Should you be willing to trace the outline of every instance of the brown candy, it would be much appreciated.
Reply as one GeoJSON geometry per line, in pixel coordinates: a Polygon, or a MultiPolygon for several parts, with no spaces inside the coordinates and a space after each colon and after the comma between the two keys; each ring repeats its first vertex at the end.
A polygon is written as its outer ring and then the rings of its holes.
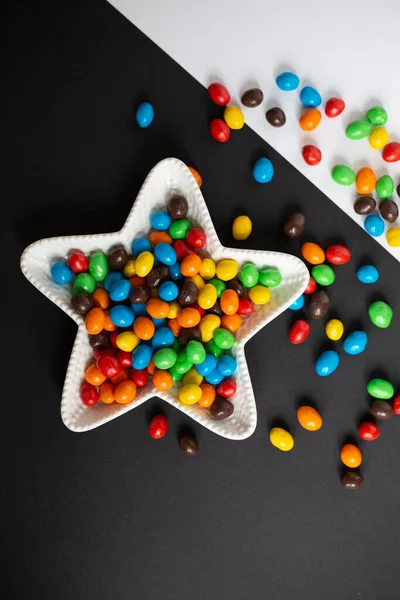
{"type": "Polygon", "coordinates": [[[189,306],[195,303],[197,299],[198,294],[198,290],[196,286],[193,282],[186,280],[182,285],[178,297],[178,301],[181,306],[189,306]]]}
{"type": "Polygon", "coordinates": [[[215,303],[207,312],[211,314],[218,315],[216,316],[221,317],[225,314],[224,313],[221,308],[220,301],[217,297],[217,299],[215,303]]]}
{"type": "Polygon", "coordinates": [[[381,400],[376,400],[371,403],[370,408],[370,412],[376,419],[383,420],[387,420],[393,416],[393,411],[391,406],[388,402],[381,400]]]}
{"type": "Polygon", "coordinates": [[[310,316],[315,319],[322,319],[327,313],[329,308],[330,300],[328,294],[324,291],[318,291],[313,293],[310,300],[308,308],[310,316]]]}
{"type": "Polygon", "coordinates": [[[179,437],[179,446],[181,451],[188,456],[193,456],[197,455],[198,451],[198,444],[196,438],[192,435],[187,434],[179,437]]]}
{"type": "Polygon", "coordinates": [[[129,295],[129,299],[131,303],[136,304],[143,304],[147,302],[149,300],[150,296],[150,292],[147,286],[138,286],[136,287],[132,287],[132,288],[129,295]]]}
{"type": "Polygon", "coordinates": [[[294,213],[287,219],[284,225],[284,232],[287,237],[292,238],[296,238],[300,236],[303,232],[305,227],[305,223],[306,221],[305,216],[301,213],[294,213]]]}
{"type": "Polygon", "coordinates": [[[169,279],[169,270],[167,266],[159,266],[154,268],[153,268],[147,276],[146,281],[148,288],[154,288],[159,286],[163,282],[169,279]]]}
{"type": "Polygon", "coordinates": [[[242,282],[237,278],[233,278],[233,279],[227,282],[226,281],[227,289],[235,290],[239,297],[245,297],[247,296],[247,292],[246,288],[242,282]]]}
{"type": "Polygon", "coordinates": [[[399,184],[396,189],[397,194],[400,198],[400,184],[399,184]]]}
{"type": "Polygon", "coordinates": [[[216,420],[223,420],[230,417],[234,411],[234,407],[232,403],[224,398],[217,397],[209,409],[212,417],[216,420]]]}
{"type": "Polygon", "coordinates": [[[197,326],[190,328],[182,328],[182,329],[178,337],[179,344],[184,347],[192,340],[201,342],[202,338],[200,328],[197,326]]]}
{"type": "Polygon", "coordinates": [[[375,199],[369,196],[365,196],[358,198],[354,205],[354,210],[357,214],[362,215],[367,215],[373,212],[376,207],[376,203],[375,199]]]}
{"type": "Polygon", "coordinates": [[[119,247],[112,250],[108,255],[107,259],[110,270],[115,271],[123,270],[128,260],[128,255],[124,247],[119,247]]]}
{"type": "Polygon", "coordinates": [[[379,211],[383,219],[393,224],[397,219],[399,214],[399,210],[397,204],[392,200],[387,198],[382,201],[379,206],[379,211]]]}
{"type": "Polygon", "coordinates": [[[262,90],[257,88],[253,88],[246,91],[242,96],[241,101],[244,106],[252,108],[258,106],[262,103],[264,96],[262,90]]]}
{"type": "Polygon", "coordinates": [[[105,330],[103,330],[103,331],[97,334],[93,335],[89,335],[89,342],[90,346],[94,349],[97,349],[102,348],[108,346],[109,342],[109,332],[105,330]]]}
{"type": "Polygon", "coordinates": [[[71,304],[73,308],[77,313],[81,315],[85,315],[94,306],[94,302],[92,298],[89,294],[83,293],[79,293],[72,296],[71,300],[71,304]]]}
{"type": "Polygon", "coordinates": [[[286,118],[285,114],[281,109],[277,107],[273,107],[266,112],[266,119],[270,125],[274,126],[275,127],[282,127],[286,122],[286,118]]]}
{"type": "Polygon", "coordinates": [[[183,196],[179,195],[175,195],[170,198],[167,205],[167,209],[170,216],[174,219],[182,219],[186,217],[188,213],[188,205],[187,201],[183,196]]]}
{"type": "Polygon", "coordinates": [[[363,485],[364,481],[363,476],[354,471],[347,471],[343,473],[343,474],[340,480],[342,487],[346,489],[352,490],[359,489],[363,485]]]}

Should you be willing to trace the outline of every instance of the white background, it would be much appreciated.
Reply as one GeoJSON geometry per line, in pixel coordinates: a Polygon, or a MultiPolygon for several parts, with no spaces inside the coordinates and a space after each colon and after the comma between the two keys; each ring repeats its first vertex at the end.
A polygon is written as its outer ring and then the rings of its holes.
{"type": "MultiPolygon", "coordinates": [[[[380,152],[369,147],[368,140],[350,141],[344,135],[345,126],[352,120],[364,117],[366,109],[377,104],[384,105],[389,115],[387,126],[391,141],[400,141],[400,2],[396,0],[332,0],[328,2],[312,0],[305,2],[298,0],[252,0],[246,3],[235,0],[108,0],[124,15],[205,86],[216,80],[224,83],[230,91],[232,102],[240,106],[245,114],[246,123],[250,126],[355,220],[361,224],[364,220],[354,213],[353,204],[357,196],[355,186],[346,188],[331,182],[330,169],[336,163],[347,164],[356,170],[363,166],[371,166],[379,177],[386,172],[393,175],[396,187],[400,182],[400,163],[389,165],[382,160],[380,152]],[[298,98],[302,85],[314,85],[323,96],[323,106],[330,96],[340,96],[346,101],[346,109],[340,118],[329,119],[324,115],[318,129],[313,132],[303,132],[298,125],[298,117],[304,109],[298,98]],[[280,91],[275,84],[275,77],[284,70],[294,70],[300,78],[299,90],[289,93],[280,91]],[[240,105],[240,97],[244,90],[257,86],[265,92],[262,106],[251,110],[240,105]],[[308,167],[301,157],[301,148],[306,143],[313,143],[321,149],[324,158],[318,167],[308,167]],[[275,129],[266,122],[265,111],[272,106],[279,106],[286,112],[287,122],[283,128],[275,129]]],[[[393,249],[388,246],[384,235],[377,240],[400,261],[400,248],[393,249]]],[[[392,199],[398,200],[396,192],[392,199]]]]}

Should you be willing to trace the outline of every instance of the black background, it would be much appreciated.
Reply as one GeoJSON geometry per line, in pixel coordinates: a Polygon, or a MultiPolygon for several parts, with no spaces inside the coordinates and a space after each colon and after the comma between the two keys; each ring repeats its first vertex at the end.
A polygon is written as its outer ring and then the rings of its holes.
{"type": "Polygon", "coordinates": [[[398,387],[400,303],[398,292],[399,264],[311,184],[248,128],[233,133],[229,144],[216,144],[208,133],[208,121],[221,113],[208,99],[206,90],[104,1],[72,0],[65,2],[16,2],[8,12],[3,40],[2,160],[1,197],[3,221],[2,280],[2,439],[1,519],[3,592],[7,599],[76,600],[152,600],[158,598],[312,600],[393,600],[399,597],[400,417],[383,423],[381,439],[371,444],[361,442],[365,486],[358,492],[346,492],[339,485],[339,450],[369,406],[364,384],[372,375],[383,374],[398,387]],[[107,425],[86,434],[72,434],[61,422],[59,408],[63,380],[76,330],[76,325],[25,280],[19,271],[19,257],[25,245],[46,236],[119,230],[148,172],[157,161],[172,155],[199,169],[204,181],[202,189],[222,243],[232,246],[231,219],[245,209],[253,220],[255,231],[247,243],[252,247],[298,253],[302,241],[315,239],[324,246],[333,241],[344,241],[353,252],[353,261],[337,270],[337,280],[330,290],[333,316],[341,317],[347,330],[361,326],[370,334],[366,353],[357,357],[342,355],[338,371],[327,379],[314,375],[314,359],[327,344],[322,322],[312,322],[312,334],[304,346],[294,347],[287,342],[287,328],[297,315],[288,311],[258,334],[246,347],[256,397],[259,422],[253,437],[241,442],[227,441],[193,423],[200,445],[199,455],[191,460],[180,453],[175,436],[181,426],[191,424],[181,413],[155,399],[107,425]],[[324,429],[314,434],[302,430],[296,420],[296,406],[304,400],[317,406],[324,418],[324,429]],[[390,329],[378,331],[367,319],[367,305],[376,298],[385,298],[395,309],[390,329]],[[302,208],[308,219],[304,239],[289,242],[281,234],[281,223],[293,208],[302,208]],[[268,443],[268,429],[277,420],[282,420],[296,437],[294,451],[281,454],[268,443]],[[251,165],[261,154],[271,157],[277,174],[268,186],[260,186],[251,179],[251,165]],[[147,422],[160,408],[168,417],[171,431],[158,443],[147,435],[147,422]],[[156,117],[150,129],[140,131],[134,121],[134,107],[145,98],[152,101],[156,117]],[[381,270],[379,284],[363,287],[354,276],[357,266],[371,261],[381,270]]]}

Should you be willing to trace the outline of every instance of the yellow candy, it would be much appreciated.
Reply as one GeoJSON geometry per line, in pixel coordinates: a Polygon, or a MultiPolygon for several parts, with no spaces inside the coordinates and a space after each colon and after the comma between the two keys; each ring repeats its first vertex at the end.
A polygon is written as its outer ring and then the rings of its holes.
{"type": "Polygon", "coordinates": [[[344,327],[342,322],[340,320],[336,319],[331,319],[326,323],[325,330],[327,337],[332,340],[336,341],[340,339],[343,335],[344,331],[344,327]]]}
{"type": "Polygon", "coordinates": [[[123,271],[125,277],[130,278],[136,275],[135,261],[136,260],[132,259],[127,262],[123,271]]]}
{"type": "Polygon", "coordinates": [[[230,128],[236,130],[241,129],[244,125],[244,116],[242,112],[238,107],[232,105],[225,108],[224,114],[224,119],[230,128]]]}
{"type": "Polygon", "coordinates": [[[206,284],[199,292],[197,301],[200,307],[206,310],[211,308],[215,303],[217,299],[217,291],[215,287],[211,284],[206,284]]]}
{"type": "Polygon", "coordinates": [[[294,440],[291,434],[285,430],[279,427],[275,427],[270,430],[269,436],[271,444],[277,448],[282,451],[289,451],[293,448],[294,444],[294,440]]]}
{"type": "Polygon", "coordinates": [[[201,398],[202,394],[202,390],[199,385],[193,384],[189,384],[183,386],[179,391],[179,399],[183,404],[188,405],[194,404],[198,402],[201,398]]]}
{"type": "Polygon", "coordinates": [[[213,337],[214,330],[218,329],[221,323],[221,319],[216,315],[211,314],[207,314],[200,320],[199,326],[202,338],[202,342],[206,343],[206,342],[210,341],[213,337]]]}
{"type": "Polygon", "coordinates": [[[239,268],[238,264],[235,260],[231,259],[224,259],[218,263],[216,269],[216,273],[217,277],[223,281],[227,281],[233,279],[237,275],[239,268]]]}
{"type": "Polygon", "coordinates": [[[387,131],[384,127],[378,127],[373,129],[369,137],[369,143],[372,148],[378,150],[382,149],[388,143],[389,139],[389,135],[387,131]]]}
{"type": "Polygon", "coordinates": [[[264,305],[269,302],[271,297],[271,293],[269,289],[261,285],[257,285],[249,289],[248,293],[249,297],[254,304],[259,305],[264,305]]]}
{"type": "Polygon", "coordinates": [[[168,319],[175,319],[177,315],[180,310],[180,304],[176,301],[174,300],[169,303],[170,308],[169,312],[167,316],[168,319]]]}
{"type": "Polygon", "coordinates": [[[216,268],[215,264],[213,260],[209,258],[203,258],[200,269],[199,274],[204,280],[207,280],[211,279],[215,276],[216,268]]]}
{"type": "Polygon", "coordinates": [[[238,216],[234,221],[232,227],[232,231],[233,237],[237,240],[243,240],[247,239],[250,235],[252,230],[252,222],[248,216],[238,216]]]}
{"type": "Polygon", "coordinates": [[[184,376],[182,382],[184,386],[191,384],[196,384],[194,385],[200,386],[203,380],[203,376],[200,375],[197,371],[195,367],[193,366],[184,376]]]}
{"type": "Polygon", "coordinates": [[[153,267],[154,261],[154,257],[152,253],[147,251],[141,253],[136,259],[135,268],[136,266],[136,273],[139,277],[143,277],[147,276],[153,267]]]}
{"type": "Polygon", "coordinates": [[[198,290],[202,289],[205,285],[205,283],[201,276],[198,274],[189,278],[189,280],[195,284],[198,290]]]}
{"type": "Polygon", "coordinates": [[[116,343],[119,349],[127,352],[131,352],[140,344],[140,340],[136,334],[132,331],[126,331],[119,334],[116,339],[116,343]]]}
{"type": "Polygon", "coordinates": [[[386,236],[388,244],[392,247],[399,247],[400,245],[400,228],[392,227],[387,232],[386,236]]]}

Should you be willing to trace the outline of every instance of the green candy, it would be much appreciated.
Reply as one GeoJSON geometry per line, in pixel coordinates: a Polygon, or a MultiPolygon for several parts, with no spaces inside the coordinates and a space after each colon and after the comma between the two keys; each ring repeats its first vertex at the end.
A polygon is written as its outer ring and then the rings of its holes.
{"type": "Polygon", "coordinates": [[[90,256],[89,263],[89,271],[93,278],[97,281],[103,281],[108,273],[108,268],[107,257],[101,252],[95,252],[90,256]]]}
{"type": "Polygon", "coordinates": [[[226,289],[226,283],[221,280],[215,277],[207,282],[211,284],[215,287],[217,291],[217,297],[220,298],[222,294],[226,289]]]}
{"type": "Polygon", "coordinates": [[[378,126],[382,126],[386,124],[388,117],[386,110],[382,107],[376,106],[369,109],[366,114],[368,121],[374,125],[378,126]]]}
{"type": "Polygon", "coordinates": [[[380,198],[385,199],[391,197],[394,191],[394,182],[392,178],[388,175],[384,175],[377,180],[375,188],[377,194],[380,198]]]}
{"type": "Polygon", "coordinates": [[[259,278],[259,272],[256,266],[252,263],[247,263],[242,266],[240,273],[240,279],[244,286],[248,288],[251,288],[258,284],[259,278]]]}
{"type": "Polygon", "coordinates": [[[163,349],[157,350],[153,356],[153,360],[155,365],[158,369],[165,370],[169,369],[173,367],[177,361],[177,353],[173,349],[169,348],[161,348],[163,349]]]}
{"type": "Polygon", "coordinates": [[[194,340],[190,340],[186,347],[186,355],[188,360],[193,364],[201,364],[205,360],[206,356],[206,352],[202,343],[194,340]]]}
{"type": "Polygon", "coordinates": [[[223,350],[216,345],[214,341],[215,340],[210,340],[206,345],[206,350],[207,354],[213,355],[216,359],[218,359],[222,356],[223,352],[223,350]]]}
{"type": "Polygon", "coordinates": [[[184,239],[188,231],[192,226],[190,222],[185,219],[181,219],[173,222],[169,229],[169,235],[174,239],[184,239]]]}
{"type": "Polygon", "coordinates": [[[393,311],[391,307],[386,303],[382,301],[376,301],[369,306],[368,313],[371,320],[374,325],[380,328],[386,328],[390,325],[393,315],[393,311]]]}
{"type": "Polygon", "coordinates": [[[232,333],[227,330],[222,328],[219,328],[214,331],[213,339],[217,347],[224,350],[229,349],[233,347],[235,343],[235,338],[232,333]]]}
{"type": "Polygon", "coordinates": [[[352,185],[355,181],[356,177],[354,171],[350,167],[343,165],[336,165],[332,168],[331,175],[333,180],[337,183],[341,185],[347,186],[352,185]]]}
{"type": "Polygon", "coordinates": [[[318,284],[322,286],[328,286],[332,284],[335,279],[335,274],[333,270],[330,266],[323,264],[313,267],[311,272],[312,276],[316,282],[318,284]]]}
{"type": "Polygon", "coordinates": [[[93,277],[88,273],[79,273],[74,279],[72,289],[73,294],[76,294],[84,292],[90,294],[94,293],[95,287],[95,281],[93,277]]]}
{"type": "Polygon", "coordinates": [[[369,381],[367,385],[367,390],[370,395],[380,400],[387,400],[391,398],[394,394],[394,389],[391,383],[383,379],[377,378],[369,381]]]}
{"type": "Polygon", "coordinates": [[[187,350],[183,349],[178,353],[177,358],[175,364],[175,369],[177,373],[183,375],[191,369],[193,365],[188,359],[186,353],[186,351],[187,350]]]}
{"type": "Polygon", "coordinates": [[[178,382],[183,378],[184,374],[182,373],[178,373],[176,369],[176,365],[175,365],[169,369],[169,372],[171,376],[174,383],[178,382]]]}
{"type": "Polygon", "coordinates": [[[175,338],[173,343],[171,347],[172,347],[172,349],[178,353],[181,349],[181,346],[178,339],[175,338]]]}
{"type": "Polygon", "coordinates": [[[282,277],[278,269],[271,267],[262,270],[259,274],[259,281],[263,286],[271,288],[276,287],[281,283],[282,277]]]}
{"type": "Polygon", "coordinates": [[[349,139],[354,140],[358,140],[362,139],[366,137],[370,134],[372,127],[371,122],[364,120],[356,120],[349,124],[346,129],[346,135],[349,139]]]}

